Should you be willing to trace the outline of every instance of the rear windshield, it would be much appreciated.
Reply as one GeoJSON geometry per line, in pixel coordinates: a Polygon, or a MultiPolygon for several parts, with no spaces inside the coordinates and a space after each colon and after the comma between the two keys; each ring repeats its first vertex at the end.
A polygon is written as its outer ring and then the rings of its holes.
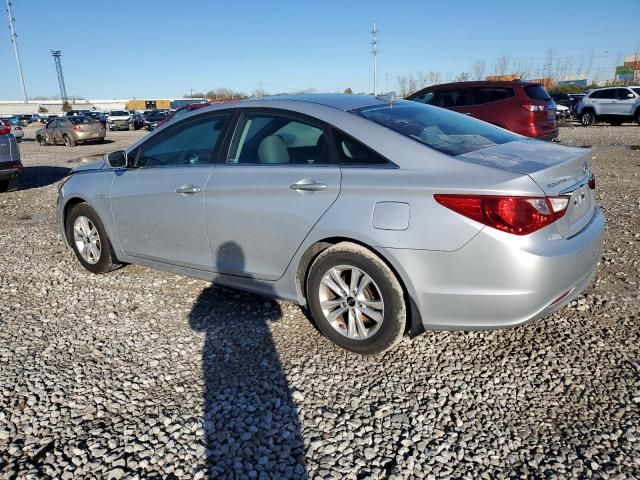
{"type": "Polygon", "coordinates": [[[67,118],[71,123],[75,125],[84,124],[89,124],[94,123],[94,121],[91,117],[85,116],[73,116],[67,118]]]}
{"type": "Polygon", "coordinates": [[[529,85],[524,87],[524,89],[527,94],[531,99],[540,100],[547,100],[551,99],[551,98],[542,85],[529,85]]]}
{"type": "Polygon", "coordinates": [[[125,111],[111,111],[110,114],[110,116],[128,116],[129,114],[129,112],[125,111]]]}
{"type": "Polygon", "coordinates": [[[441,108],[410,101],[390,105],[367,107],[353,111],[357,114],[436,150],[452,156],[460,155],[477,150],[517,140],[519,137],[487,123],[441,108]]]}

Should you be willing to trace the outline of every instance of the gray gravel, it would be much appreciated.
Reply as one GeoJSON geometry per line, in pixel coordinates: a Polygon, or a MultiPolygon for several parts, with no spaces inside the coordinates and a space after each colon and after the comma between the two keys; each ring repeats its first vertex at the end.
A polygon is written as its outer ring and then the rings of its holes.
{"type": "Polygon", "coordinates": [[[84,271],[58,236],[54,212],[57,179],[77,158],[126,145],[142,132],[110,134],[113,144],[75,147],[40,147],[30,140],[21,144],[29,188],[0,197],[0,478],[333,478],[337,479],[482,478],[640,478],[640,217],[640,152],[621,146],[602,146],[597,143],[640,144],[640,127],[562,128],[560,139],[564,144],[593,145],[599,197],[608,218],[606,242],[596,282],[586,294],[550,317],[513,330],[465,333],[430,332],[381,356],[365,358],[337,349],[316,332],[299,307],[132,265],[100,277],[84,271]]]}

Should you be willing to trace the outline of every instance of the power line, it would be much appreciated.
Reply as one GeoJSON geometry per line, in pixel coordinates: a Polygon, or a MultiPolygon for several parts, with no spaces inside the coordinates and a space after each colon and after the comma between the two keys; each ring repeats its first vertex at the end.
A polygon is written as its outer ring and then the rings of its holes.
{"type": "Polygon", "coordinates": [[[9,23],[9,27],[11,34],[11,39],[13,44],[19,78],[22,90],[25,105],[27,103],[28,101],[24,79],[22,67],[17,42],[17,35],[15,31],[14,19],[11,8],[12,5],[10,0],[6,0],[8,19],[9,23]]]}
{"type": "Polygon", "coordinates": [[[373,91],[374,95],[377,95],[377,41],[376,36],[377,32],[375,19],[373,22],[373,27],[371,32],[372,36],[372,41],[371,43],[372,47],[373,71],[373,91]]]}

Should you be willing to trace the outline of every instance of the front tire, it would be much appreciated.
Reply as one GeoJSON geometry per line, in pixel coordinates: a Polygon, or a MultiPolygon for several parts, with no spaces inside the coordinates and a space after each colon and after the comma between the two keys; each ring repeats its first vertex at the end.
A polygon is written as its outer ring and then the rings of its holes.
{"type": "Polygon", "coordinates": [[[403,337],[406,326],[406,311],[403,290],[393,271],[375,254],[363,247],[349,242],[342,242],[327,249],[318,256],[310,267],[307,279],[307,298],[311,313],[318,327],[325,336],[342,348],[364,355],[380,353],[392,347],[403,337]]]}
{"type": "Polygon", "coordinates": [[[584,112],[581,114],[579,119],[581,124],[584,126],[590,126],[594,125],[595,121],[595,116],[594,112],[593,112],[589,110],[589,111],[584,112]]]}
{"type": "Polygon", "coordinates": [[[48,144],[45,138],[46,137],[39,136],[38,135],[37,140],[40,146],[47,146],[48,144]]]}
{"type": "Polygon", "coordinates": [[[107,273],[121,266],[116,260],[102,222],[96,212],[87,203],[81,203],[71,207],[66,219],[66,235],[79,261],[85,269],[95,274],[107,273]]]}
{"type": "Polygon", "coordinates": [[[640,109],[636,112],[635,116],[635,120],[638,125],[640,125],[640,109]]]}

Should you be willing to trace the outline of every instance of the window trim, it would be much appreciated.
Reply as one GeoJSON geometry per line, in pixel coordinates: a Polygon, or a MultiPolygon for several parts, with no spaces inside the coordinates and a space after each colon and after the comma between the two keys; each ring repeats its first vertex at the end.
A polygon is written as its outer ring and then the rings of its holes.
{"type": "Polygon", "coordinates": [[[231,167],[262,167],[273,168],[279,166],[298,168],[340,167],[339,157],[334,146],[335,142],[331,131],[333,127],[320,119],[298,112],[279,108],[261,107],[245,107],[243,108],[236,108],[232,124],[228,126],[228,133],[225,139],[224,150],[223,154],[218,157],[216,164],[218,166],[231,167]],[[231,151],[231,147],[237,134],[242,134],[240,128],[243,118],[248,114],[261,114],[285,117],[308,124],[315,128],[321,129],[329,146],[326,162],[317,164],[276,164],[246,163],[228,163],[231,151]]]}
{"type": "Polygon", "coordinates": [[[206,112],[174,122],[165,129],[159,131],[143,142],[138,145],[132,150],[128,152],[128,164],[127,168],[135,169],[178,168],[189,167],[187,168],[210,167],[216,163],[228,134],[230,123],[234,116],[233,110],[229,109],[206,112]],[[164,165],[142,166],[136,165],[139,159],[140,152],[147,146],[152,146],[162,141],[180,128],[185,127],[189,124],[217,117],[222,115],[226,115],[226,119],[222,127],[219,140],[211,151],[209,162],[196,165],[180,165],[176,164],[164,165]],[[135,151],[135,157],[131,163],[129,156],[135,151]]]}

